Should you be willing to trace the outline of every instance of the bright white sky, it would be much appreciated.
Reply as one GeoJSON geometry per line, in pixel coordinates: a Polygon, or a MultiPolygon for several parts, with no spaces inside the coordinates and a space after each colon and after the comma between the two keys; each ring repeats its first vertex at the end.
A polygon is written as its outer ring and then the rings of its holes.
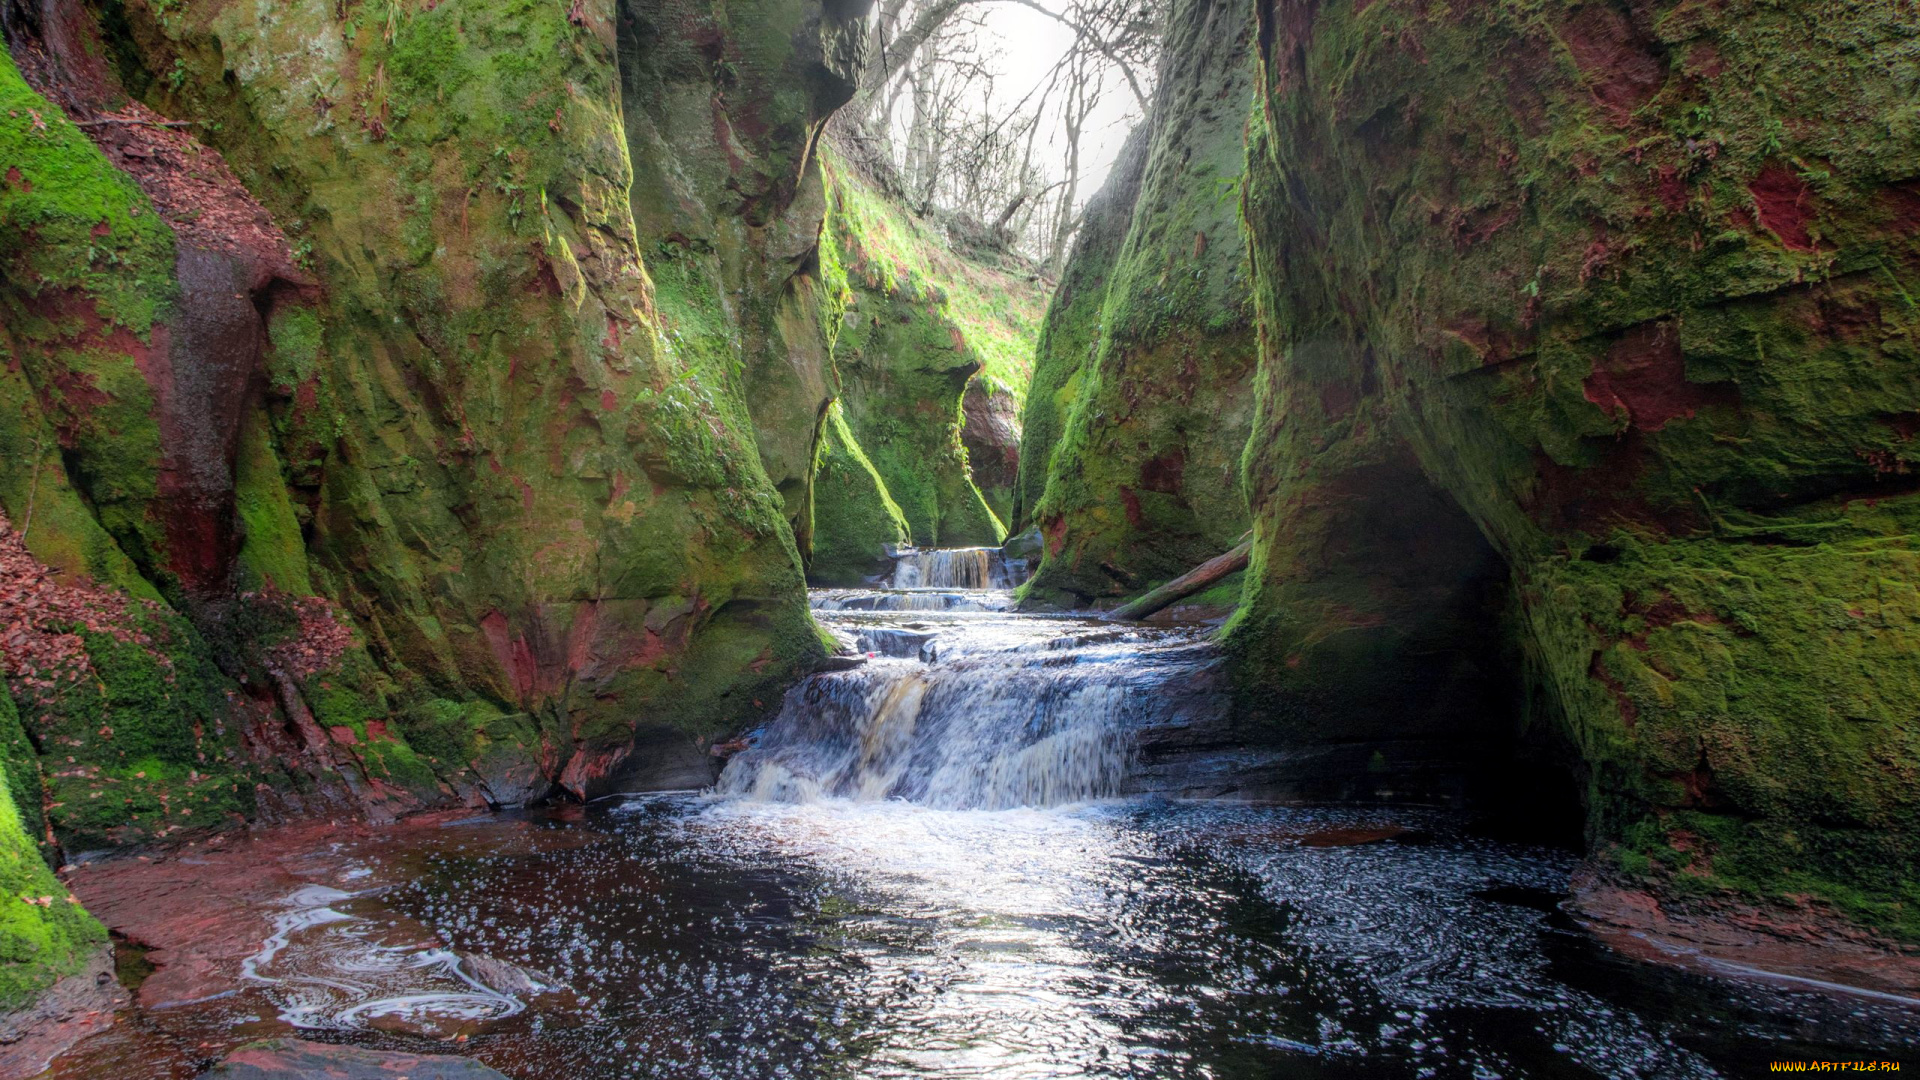
{"type": "MultiPolygon", "coordinates": [[[[1009,107],[1051,69],[1071,44],[1073,32],[1059,22],[1014,4],[986,3],[981,9],[988,33],[999,40],[1001,49],[999,105],[1009,107]]],[[[1083,139],[1080,199],[1082,203],[1100,188],[1135,121],[1131,114],[1137,110],[1131,93],[1117,77],[1112,79],[1083,139]]],[[[1048,170],[1056,175],[1064,174],[1064,142],[1055,144],[1056,164],[1048,170]]],[[[1141,72],[1142,85],[1151,92],[1151,73],[1141,72]]],[[[1057,0],[1040,0],[1055,9],[1065,6],[1057,0]]]]}

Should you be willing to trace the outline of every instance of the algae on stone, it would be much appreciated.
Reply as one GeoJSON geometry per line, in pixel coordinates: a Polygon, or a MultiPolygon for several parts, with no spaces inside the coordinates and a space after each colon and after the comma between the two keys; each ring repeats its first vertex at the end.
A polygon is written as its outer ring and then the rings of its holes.
{"type": "Polygon", "coordinates": [[[832,357],[846,424],[906,520],[913,544],[926,548],[999,544],[1005,529],[976,485],[963,440],[963,399],[976,377],[1011,395],[1024,388],[1042,291],[1030,273],[1010,264],[992,266],[952,252],[933,224],[908,212],[850,163],[829,155],[829,257],[822,259],[839,324],[833,328],[832,357]]]}
{"type": "Polygon", "coordinates": [[[1250,28],[1238,4],[1195,1],[1173,5],[1155,95],[1142,141],[1125,158],[1094,207],[1049,316],[1028,413],[1031,430],[1023,447],[1021,517],[1046,535],[1045,554],[1028,595],[1082,601],[1143,591],[1233,547],[1248,525],[1238,466],[1254,414],[1250,389],[1257,349],[1237,206],[1244,161],[1242,108],[1251,96],[1250,28]]]}
{"type": "Polygon", "coordinates": [[[1494,3],[1476,6],[1265,0],[1257,6],[1258,100],[1251,121],[1245,206],[1263,337],[1259,416],[1246,462],[1257,538],[1246,606],[1227,637],[1247,709],[1274,732],[1386,733],[1412,747],[1492,734],[1488,695],[1521,703],[1507,736],[1553,746],[1586,805],[1589,841],[1618,868],[1678,893],[1808,896],[1909,940],[1920,939],[1920,908],[1909,871],[1920,856],[1914,697],[1920,642],[1913,584],[1920,414],[1920,247],[1913,13],[1897,5],[1494,3]]]}

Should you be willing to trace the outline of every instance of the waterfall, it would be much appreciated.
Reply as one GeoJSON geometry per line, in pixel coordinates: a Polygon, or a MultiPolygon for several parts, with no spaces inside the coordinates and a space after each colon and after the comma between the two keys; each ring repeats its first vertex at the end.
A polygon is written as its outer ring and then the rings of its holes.
{"type": "Polygon", "coordinates": [[[832,797],[869,801],[896,797],[944,809],[988,809],[1055,805],[1117,794],[1127,765],[1124,726],[1115,722],[1125,708],[1123,687],[1094,680],[1041,681],[1018,667],[942,671],[916,660],[883,659],[854,671],[818,676],[790,694],[780,716],[760,744],[732,760],[720,780],[719,792],[769,801],[806,802],[832,797]]]}
{"type": "Polygon", "coordinates": [[[867,801],[897,798],[941,809],[997,809],[1059,805],[1121,794],[1128,776],[1135,731],[1167,720],[1208,693],[1206,681],[1191,678],[1214,660],[1211,648],[1191,633],[1158,629],[1118,631],[1076,619],[1001,614],[928,616],[851,612],[826,621],[869,660],[859,668],[814,676],[789,692],[777,717],[728,763],[716,787],[720,795],[767,801],[808,802],[831,798],[867,801]]]}
{"type": "Polygon", "coordinates": [[[809,597],[810,605],[815,611],[865,611],[940,612],[1004,610],[1012,604],[1011,594],[984,590],[948,591],[922,590],[866,590],[834,589],[812,591],[809,597]]]}
{"type": "Polygon", "coordinates": [[[938,589],[982,590],[1011,587],[998,548],[959,548],[912,551],[899,556],[896,562],[892,584],[895,589],[927,588],[938,589]]]}

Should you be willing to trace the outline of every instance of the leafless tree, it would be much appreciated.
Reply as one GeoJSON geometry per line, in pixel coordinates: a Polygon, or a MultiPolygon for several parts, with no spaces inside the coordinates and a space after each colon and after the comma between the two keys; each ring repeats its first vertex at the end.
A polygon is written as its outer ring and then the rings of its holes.
{"type": "Polygon", "coordinates": [[[1158,44],[1160,16],[1148,0],[882,0],[871,18],[864,68],[855,98],[836,121],[837,130],[891,176],[900,194],[922,213],[938,211],[964,220],[1001,246],[1017,249],[1056,273],[1078,225],[1089,123],[1100,104],[1117,92],[1135,113],[1144,113],[1158,44]],[[993,62],[996,45],[984,14],[993,3],[1023,7],[1049,17],[1072,31],[1071,45],[1047,72],[998,76],[993,62]],[[1021,83],[1010,95],[1000,83],[1021,83]]]}

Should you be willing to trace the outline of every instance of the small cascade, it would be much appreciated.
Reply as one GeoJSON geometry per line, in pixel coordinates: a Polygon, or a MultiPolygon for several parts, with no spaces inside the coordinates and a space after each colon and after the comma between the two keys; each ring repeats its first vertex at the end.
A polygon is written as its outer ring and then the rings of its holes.
{"type": "Polygon", "coordinates": [[[897,798],[941,809],[997,809],[1050,806],[1119,795],[1128,777],[1135,732],[1221,707],[1208,673],[1215,656],[1198,632],[1157,628],[1120,631],[1075,619],[1012,615],[903,617],[876,612],[824,618],[845,641],[870,659],[857,669],[818,675],[790,691],[777,718],[728,764],[718,783],[719,794],[756,800],[806,803],[830,798],[870,801],[897,798]]]}
{"type": "Polygon", "coordinates": [[[894,589],[916,589],[983,590],[1011,588],[999,548],[970,548],[917,550],[901,554],[896,560],[892,584],[894,589]]]}
{"type": "Polygon", "coordinates": [[[813,590],[810,595],[810,606],[817,611],[973,612],[1008,610],[1014,601],[1009,592],[988,590],[948,591],[926,589],[861,590],[847,589],[813,590]]]}

